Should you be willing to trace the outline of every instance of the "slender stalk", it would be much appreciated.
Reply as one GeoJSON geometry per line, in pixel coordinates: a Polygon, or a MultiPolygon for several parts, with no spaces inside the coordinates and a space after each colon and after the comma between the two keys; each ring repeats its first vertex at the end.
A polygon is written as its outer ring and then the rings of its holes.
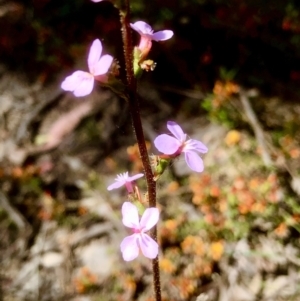
{"type": "MultiPolygon", "coordinates": [[[[135,133],[138,144],[142,162],[144,167],[146,180],[147,184],[149,204],[150,207],[156,207],[156,181],[155,183],[150,163],[147,150],[143,131],[140,116],[138,100],[137,95],[129,98],[129,103],[132,120],[135,133]]],[[[152,260],[153,280],[154,289],[155,295],[155,301],[161,301],[161,293],[160,278],[159,263],[158,256],[152,260]]],[[[152,229],[151,235],[154,240],[157,241],[157,229],[155,225],[152,229]]]]}
{"type": "MultiPolygon", "coordinates": [[[[149,204],[150,207],[156,207],[156,184],[152,170],[145,141],[140,114],[139,101],[137,93],[136,81],[133,70],[133,46],[131,33],[131,29],[129,25],[130,15],[130,0],[125,0],[125,15],[121,15],[122,33],[124,49],[125,63],[126,68],[128,93],[127,97],[129,105],[133,126],[137,141],[145,173],[147,185],[149,204]]],[[[161,288],[160,283],[159,262],[158,256],[152,260],[153,278],[154,292],[156,301],[161,301],[161,288]]],[[[155,225],[152,230],[151,235],[154,240],[157,241],[157,229],[155,225]]]]}
{"type": "Polygon", "coordinates": [[[126,71],[127,77],[127,82],[129,90],[136,94],[136,81],[134,76],[133,67],[133,45],[131,31],[129,23],[130,23],[130,0],[125,0],[125,14],[123,15],[121,14],[122,33],[124,50],[125,62],[126,71]]]}

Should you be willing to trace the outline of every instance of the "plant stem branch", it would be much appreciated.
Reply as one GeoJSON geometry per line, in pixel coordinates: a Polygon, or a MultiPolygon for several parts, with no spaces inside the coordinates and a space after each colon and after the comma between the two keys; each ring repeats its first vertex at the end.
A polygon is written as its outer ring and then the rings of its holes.
{"type": "Polygon", "coordinates": [[[8,199],[4,193],[0,191],[0,208],[1,206],[3,210],[5,210],[10,219],[13,221],[18,228],[20,232],[20,236],[18,240],[18,244],[17,245],[21,253],[24,253],[27,243],[28,239],[30,236],[32,232],[32,228],[30,225],[18,210],[11,205],[8,199]]]}
{"type": "Polygon", "coordinates": [[[250,103],[247,95],[245,91],[241,91],[240,95],[240,99],[244,109],[245,114],[254,132],[258,144],[260,148],[263,161],[265,166],[270,167],[274,165],[270,155],[266,144],[265,141],[264,133],[259,121],[250,103]]]}
{"type": "MultiPolygon", "coordinates": [[[[130,0],[125,0],[125,15],[121,15],[122,33],[124,49],[126,72],[127,76],[126,76],[128,91],[127,100],[128,100],[134,131],[137,141],[144,169],[147,186],[149,205],[149,207],[156,207],[156,185],[149,158],[144,135],[140,114],[139,101],[137,93],[137,87],[133,69],[133,46],[131,33],[131,29],[129,25],[130,11],[130,0]]],[[[158,256],[152,260],[153,278],[154,292],[156,301],[161,301],[161,288],[160,283],[159,262],[158,256]]],[[[157,242],[157,228],[154,226],[151,233],[152,238],[157,242]]]]}
{"type": "Polygon", "coordinates": [[[127,78],[127,84],[130,91],[134,91],[135,95],[136,93],[136,80],[134,76],[133,65],[133,45],[130,25],[130,0],[125,0],[125,14],[121,15],[122,33],[124,49],[125,63],[127,78]]]}

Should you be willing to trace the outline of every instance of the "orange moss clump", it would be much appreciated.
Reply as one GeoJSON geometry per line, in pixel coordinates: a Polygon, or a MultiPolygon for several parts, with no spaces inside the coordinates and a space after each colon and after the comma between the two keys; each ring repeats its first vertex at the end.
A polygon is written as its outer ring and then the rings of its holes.
{"type": "Polygon", "coordinates": [[[132,276],[128,275],[126,275],[124,279],[123,277],[124,288],[125,286],[126,290],[128,290],[132,292],[134,292],[136,289],[136,283],[132,276]]]}
{"type": "Polygon", "coordinates": [[[97,276],[90,271],[89,270],[87,267],[82,267],[79,273],[79,276],[75,278],[74,279],[75,291],[76,289],[77,293],[82,294],[86,292],[96,285],[98,284],[98,280],[97,276]]]}
{"type": "Polygon", "coordinates": [[[215,261],[219,261],[221,258],[224,252],[224,242],[222,241],[216,241],[218,242],[213,242],[210,246],[210,254],[211,258],[215,261]]]}
{"type": "Polygon", "coordinates": [[[275,203],[279,201],[280,194],[279,189],[278,180],[275,174],[271,173],[267,178],[263,177],[255,177],[248,180],[239,177],[235,180],[233,185],[231,191],[238,203],[238,209],[241,214],[245,215],[249,213],[259,213],[263,214],[267,207],[268,203],[275,203]]]}
{"type": "Polygon", "coordinates": [[[174,273],[176,271],[176,267],[172,261],[166,258],[162,258],[160,261],[160,269],[164,272],[170,274],[174,273]]]}
{"type": "Polygon", "coordinates": [[[177,231],[182,221],[173,219],[170,219],[165,221],[160,229],[160,235],[161,239],[162,239],[166,238],[167,240],[172,242],[172,241],[176,240],[177,231]]]}
{"type": "Polygon", "coordinates": [[[220,197],[221,191],[220,193],[220,188],[218,186],[214,185],[210,187],[210,196],[211,196],[215,198],[216,198],[220,197]]]}
{"type": "Polygon", "coordinates": [[[207,190],[208,185],[212,184],[211,183],[211,178],[209,175],[195,176],[194,175],[190,177],[190,179],[189,186],[193,193],[193,195],[192,202],[196,205],[200,205],[203,201],[205,198],[205,197],[207,190]]]}
{"type": "Polygon", "coordinates": [[[88,213],[88,209],[86,207],[80,206],[78,208],[78,214],[81,216],[86,215],[88,213]]]}
{"type": "Polygon", "coordinates": [[[110,157],[106,157],[104,161],[106,166],[112,171],[115,171],[117,167],[117,164],[115,160],[110,157]]]}
{"type": "Polygon", "coordinates": [[[233,146],[239,143],[241,139],[241,133],[239,131],[235,130],[230,130],[227,134],[225,138],[225,144],[228,146],[233,146]]]}
{"type": "Polygon", "coordinates": [[[288,232],[288,227],[286,223],[285,222],[281,222],[283,223],[280,223],[276,229],[274,231],[275,234],[279,237],[283,238],[287,236],[288,232]]]}
{"type": "Polygon", "coordinates": [[[231,81],[229,81],[223,82],[218,80],[217,82],[216,80],[213,90],[214,97],[213,102],[213,107],[216,108],[220,107],[223,103],[223,102],[227,100],[234,94],[238,93],[240,89],[240,87],[235,83],[231,81]]]}
{"type": "Polygon", "coordinates": [[[180,298],[185,300],[189,298],[195,291],[197,287],[197,280],[192,280],[187,278],[181,277],[171,281],[171,283],[178,291],[180,298]]]}
{"type": "Polygon", "coordinates": [[[222,227],[226,218],[223,214],[227,207],[227,203],[226,198],[224,198],[220,187],[213,183],[211,176],[206,174],[202,174],[201,176],[191,176],[189,185],[193,193],[192,201],[197,206],[204,216],[204,220],[208,223],[218,227],[222,227]]]}
{"type": "Polygon", "coordinates": [[[167,187],[167,191],[170,193],[175,192],[179,189],[179,183],[176,181],[172,181],[172,183],[171,181],[167,187]]]}
{"type": "Polygon", "coordinates": [[[196,236],[188,235],[181,244],[181,247],[184,253],[187,254],[194,254],[199,256],[203,256],[205,253],[205,246],[202,239],[198,236],[196,236]]]}
{"type": "Polygon", "coordinates": [[[41,207],[38,213],[38,217],[42,220],[50,220],[53,218],[54,208],[54,200],[51,195],[50,193],[46,192],[41,195],[41,207]]]}
{"type": "Polygon", "coordinates": [[[280,139],[279,142],[280,145],[285,154],[289,157],[293,159],[298,159],[300,156],[300,150],[295,139],[289,135],[286,135],[280,139]]]}

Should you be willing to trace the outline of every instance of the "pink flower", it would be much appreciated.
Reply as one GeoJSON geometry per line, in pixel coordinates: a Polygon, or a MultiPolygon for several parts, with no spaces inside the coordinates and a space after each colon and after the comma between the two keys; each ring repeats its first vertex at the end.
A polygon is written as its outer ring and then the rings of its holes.
{"type": "Polygon", "coordinates": [[[76,71],[62,82],[61,87],[64,90],[73,92],[76,97],[86,96],[91,93],[94,85],[94,80],[105,81],[105,75],[108,71],[113,61],[113,57],[109,55],[103,55],[101,58],[102,49],[102,45],[99,39],[96,39],[91,46],[87,61],[90,72],[80,71],[81,70],[76,71]]]}
{"type": "Polygon", "coordinates": [[[102,0],[91,0],[91,1],[96,3],[99,2],[104,1],[102,0]]]}
{"type": "Polygon", "coordinates": [[[197,172],[202,172],[204,168],[203,162],[201,158],[197,153],[206,153],[208,150],[206,146],[201,142],[197,140],[187,138],[187,134],[185,134],[180,126],[176,123],[172,121],[167,121],[167,127],[170,131],[175,137],[165,134],[159,135],[154,141],[155,147],[161,152],[167,155],[172,155],[172,157],[178,156],[182,153],[184,153],[186,162],[189,167],[193,170],[197,172]]]}
{"type": "Polygon", "coordinates": [[[135,259],[139,254],[139,250],[141,250],[144,256],[148,258],[153,259],[158,255],[158,244],[148,235],[145,232],[150,230],[153,226],[157,224],[159,217],[159,212],[157,208],[150,208],[146,209],[139,222],[139,217],[137,208],[133,204],[129,202],[125,202],[122,207],[122,215],[123,217],[122,221],[125,226],[131,228],[134,234],[133,234],[124,238],[120,246],[123,258],[126,261],[130,261],[135,259]]]}
{"type": "Polygon", "coordinates": [[[154,33],[150,25],[142,21],[138,21],[134,23],[135,24],[130,23],[131,28],[138,32],[141,36],[141,38],[140,43],[138,47],[144,57],[147,55],[151,48],[152,44],[152,40],[157,41],[162,41],[170,39],[173,35],[173,31],[169,30],[157,31],[159,32],[154,33]]]}
{"type": "Polygon", "coordinates": [[[132,193],[134,191],[133,187],[132,182],[144,176],[144,174],[140,174],[142,173],[130,177],[128,176],[128,172],[125,172],[125,173],[117,175],[117,178],[116,178],[114,183],[108,186],[107,190],[109,190],[109,191],[113,189],[119,188],[124,185],[125,185],[128,192],[128,193],[132,193]]]}

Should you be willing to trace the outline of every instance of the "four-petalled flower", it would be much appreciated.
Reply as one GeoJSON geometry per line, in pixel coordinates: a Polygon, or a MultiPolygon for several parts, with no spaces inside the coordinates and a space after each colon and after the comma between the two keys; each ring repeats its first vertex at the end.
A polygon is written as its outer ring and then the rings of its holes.
{"type": "Polygon", "coordinates": [[[81,71],[80,70],[76,71],[62,82],[61,87],[64,90],[73,92],[76,97],[86,96],[91,93],[94,85],[94,80],[102,81],[102,82],[106,81],[106,75],[113,61],[113,57],[109,55],[103,55],[101,58],[102,49],[102,45],[99,39],[96,39],[92,44],[89,53],[87,63],[88,61],[89,72],[81,71]]]}
{"type": "Polygon", "coordinates": [[[153,226],[157,224],[159,217],[159,210],[156,208],[150,208],[146,209],[142,216],[140,222],[138,212],[136,206],[129,202],[125,202],[122,207],[122,214],[123,218],[122,221],[125,226],[131,228],[134,232],[132,235],[125,237],[121,243],[120,247],[124,261],[129,261],[134,260],[139,254],[140,249],[145,257],[152,259],[156,258],[158,254],[158,244],[148,235],[145,232],[149,231],[153,226]]]}
{"type": "Polygon", "coordinates": [[[185,134],[180,126],[176,123],[172,121],[167,121],[167,127],[170,131],[175,137],[165,134],[159,135],[154,141],[156,148],[161,152],[166,155],[170,155],[172,157],[176,157],[183,153],[185,154],[185,159],[188,166],[193,170],[197,172],[202,172],[204,168],[203,162],[201,158],[197,153],[206,153],[208,150],[206,146],[201,142],[197,140],[187,138],[187,134],[185,134]]]}
{"type": "Polygon", "coordinates": [[[133,193],[134,191],[132,182],[144,176],[144,174],[137,174],[133,176],[128,176],[128,172],[125,172],[125,173],[117,175],[117,178],[115,178],[115,182],[107,187],[107,191],[108,189],[109,191],[113,189],[119,188],[124,185],[125,185],[128,192],[129,193],[133,193]]]}
{"type": "Polygon", "coordinates": [[[154,34],[153,30],[150,25],[142,21],[138,21],[134,23],[130,23],[131,28],[138,32],[140,34],[141,38],[138,48],[141,52],[141,56],[142,58],[146,57],[150,50],[152,45],[152,40],[157,41],[162,41],[170,39],[173,35],[173,31],[169,30],[165,30],[156,32],[154,34]]]}

